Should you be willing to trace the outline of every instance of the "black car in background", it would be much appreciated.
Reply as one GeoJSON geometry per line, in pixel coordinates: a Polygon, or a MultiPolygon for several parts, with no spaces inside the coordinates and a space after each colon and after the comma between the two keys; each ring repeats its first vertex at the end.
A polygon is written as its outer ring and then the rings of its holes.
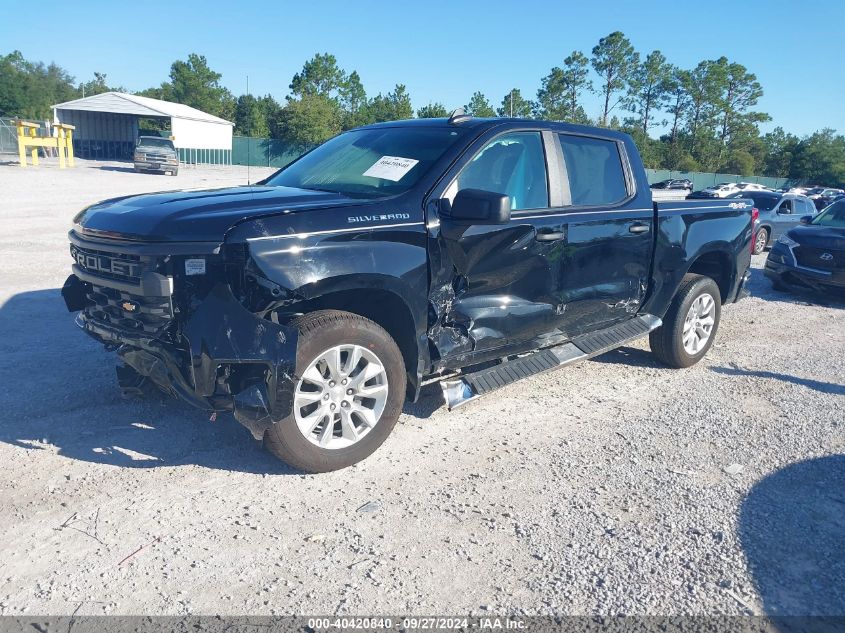
{"type": "Polygon", "coordinates": [[[822,210],[834,202],[845,197],[845,193],[843,191],[834,189],[828,189],[812,199],[815,206],[818,210],[822,210]]]}
{"type": "Polygon", "coordinates": [[[782,236],[774,243],[767,260],[764,273],[772,282],[775,289],[782,290],[790,287],[807,288],[825,292],[834,291],[845,294],[845,199],[841,199],[816,216],[805,216],[801,218],[801,225],[792,229],[782,236]]]}
{"type": "Polygon", "coordinates": [[[668,179],[650,185],[650,189],[675,190],[682,190],[693,191],[693,183],[688,179],[668,179]]]}

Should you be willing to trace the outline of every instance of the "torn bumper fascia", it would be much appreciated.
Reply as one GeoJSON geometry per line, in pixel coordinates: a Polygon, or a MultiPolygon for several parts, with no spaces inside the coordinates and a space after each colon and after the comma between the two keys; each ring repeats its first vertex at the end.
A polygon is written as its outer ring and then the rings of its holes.
{"type": "MultiPolygon", "coordinates": [[[[140,374],[148,377],[165,391],[207,411],[231,410],[237,420],[259,440],[270,426],[290,415],[292,409],[298,330],[257,317],[240,304],[227,284],[216,284],[182,327],[183,346],[171,344],[144,333],[130,331],[88,318],[83,311],[77,317],[77,325],[98,341],[117,348],[122,360],[140,374]],[[218,368],[226,366],[264,365],[263,378],[245,385],[224,399],[218,394],[218,368]]],[[[81,309],[82,284],[71,275],[62,292],[69,310],[73,311],[81,309]]]]}

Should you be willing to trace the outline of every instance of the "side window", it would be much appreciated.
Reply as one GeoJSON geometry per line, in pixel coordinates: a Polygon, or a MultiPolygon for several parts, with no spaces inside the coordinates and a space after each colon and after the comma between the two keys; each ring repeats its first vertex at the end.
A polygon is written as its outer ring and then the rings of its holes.
{"type": "Polygon", "coordinates": [[[518,132],[498,137],[480,151],[462,170],[458,176],[452,193],[469,188],[504,194],[510,197],[512,210],[548,208],[549,200],[545,157],[541,135],[537,132],[518,132]]]}
{"type": "Polygon", "coordinates": [[[603,139],[562,134],[560,138],[569,181],[572,205],[611,205],[619,202],[628,196],[622,162],[616,142],[603,139]]]}
{"type": "Polygon", "coordinates": [[[787,199],[783,200],[778,210],[782,214],[791,214],[793,211],[793,199],[787,199]]]}

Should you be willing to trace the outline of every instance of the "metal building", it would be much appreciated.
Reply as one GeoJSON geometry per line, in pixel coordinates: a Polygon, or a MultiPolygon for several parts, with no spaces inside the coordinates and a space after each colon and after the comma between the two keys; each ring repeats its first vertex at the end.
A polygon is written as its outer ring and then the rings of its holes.
{"type": "Polygon", "coordinates": [[[107,92],[59,104],[53,106],[54,121],[74,125],[74,151],[80,158],[105,159],[131,159],[135,142],[139,134],[139,119],[169,120],[171,136],[183,162],[198,163],[231,164],[233,123],[183,104],[117,92],[107,92]]]}

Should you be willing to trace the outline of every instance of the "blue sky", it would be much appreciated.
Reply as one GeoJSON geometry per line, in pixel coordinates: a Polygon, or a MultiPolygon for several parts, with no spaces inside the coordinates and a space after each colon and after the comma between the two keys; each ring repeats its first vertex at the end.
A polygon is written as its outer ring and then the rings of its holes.
{"type": "MultiPolygon", "coordinates": [[[[245,93],[247,73],[252,94],[273,94],[279,101],[286,95],[292,75],[316,52],[332,52],[345,70],[358,70],[369,95],[389,91],[398,80],[406,84],[415,107],[439,100],[451,109],[467,102],[474,90],[482,90],[496,106],[513,86],[532,99],[544,75],[575,48],[588,54],[599,38],[617,29],[625,32],[641,55],[658,48],[675,64],[689,68],[702,59],[725,56],[748,67],[761,81],[766,94],[758,106],[774,118],[763,130],[779,125],[801,136],[826,126],[845,131],[845,82],[841,34],[845,19],[845,3],[839,0],[791,2],[783,0],[735,2],[712,0],[705,2],[559,1],[412,2],[345,2],[225,1],[191,2],[178,0],[42,2],[26,11],[42,29],[37,37],[9,18],[0,21],[0,54],[19,48],[28,59],[57,62],[81,80],[105,71],[109,81],[136,91],[165,81],[171,63],[194,52],[206,55],[212,68],[223,74],[223,83],[235,94],[245,93]]],[[[600,107],[597,96],[586,99],[588,115],[597,116],[600,107]]],[[[8,18],[19,3],[0,0],[0,10],[8,18]]]]}

